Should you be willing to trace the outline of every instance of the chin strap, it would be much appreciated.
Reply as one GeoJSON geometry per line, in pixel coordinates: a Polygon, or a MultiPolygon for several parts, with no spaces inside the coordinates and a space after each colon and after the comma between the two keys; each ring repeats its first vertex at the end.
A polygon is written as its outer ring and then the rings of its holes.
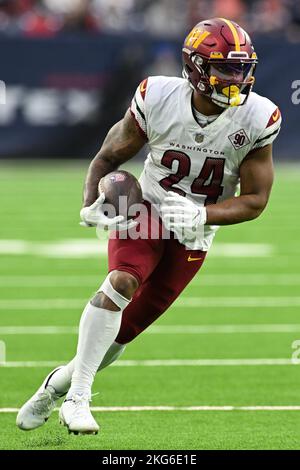
{"type": "MultiPolygon", "coordinates": [[[[246,95],[241,93],[239,88],[235,85],[231,85],[223,88],[222,93],[218,93],[215,86],[218,82],[217,77],[211,76],[209,81],[211,86],[213,87],[213,91],[210,97],[212,101],[220,107],[227,108],[237,106],[243,104],[246,99],[246,95]]],[[[186,79],[192,89],[197,91],[201,93],[200,87],[197,89],[194,87],[188,78],[187,72],[183,68],[182,73],[182,77],[186,79]]],[[[254,76],[253,81],[254,83],[254,76]]]]}
{"type": "Polygon", "coordinates": [[[235,85],[231,85],[233,86],[228,86],[223,88],[222,90],[222,94],[229,98],[230,98],[230,106],[237,106],[242,103],[241,102],[242,95],[241,97],[240,89],[235,85]]]}
{"type": "Polygon", "coordinates": [[[213,90],[213,92],[211,96],[212,101],[219,106],[225,108],[237,106],[243,104],[244,100],[247,99],[245,95],[240,93],[240,91],[238,87],[234,85],[233,85],[222,88],[222,93],[218,93],[215,87],[213,90]]]}
{"type": "MultiPolygon", "coordinates": [[[[246,99],[246,95],[241,93],[240,88],[236,85],[230,85],[222,88],[221,93],[218,93],[216,87],[220,82],[216,76],[210,76],[210,84],[213,88],[213,92],[211,96],[212,101],[216,104],[220,106],[225,108],[237,106],[243,104],[246,99]]],[[[251,77],[252,83],[254,83],[254,77],[251,77]]]]}

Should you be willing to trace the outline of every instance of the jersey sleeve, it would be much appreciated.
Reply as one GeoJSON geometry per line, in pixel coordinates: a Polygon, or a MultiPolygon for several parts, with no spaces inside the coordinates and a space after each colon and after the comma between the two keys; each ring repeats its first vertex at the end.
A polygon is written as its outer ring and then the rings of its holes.
{"type": "Polygon", "coordinates": [[[130,110],[131,113],[142,136],[148,140],[147,132],[146,111],[145,101],[147,89],[148,79],[146,79],[141,82],[136,91],[131,103],[130,110]]]}
{"type": "Polygon", "coordinates": [[[278,135],[280,131],[282,119],[281,116],[281,112],[277,106],[275,110],[271,115],[266,125],[256,141],[253,146],[253,149],[258,149],[270,144],[275,140],[278,135]]]}

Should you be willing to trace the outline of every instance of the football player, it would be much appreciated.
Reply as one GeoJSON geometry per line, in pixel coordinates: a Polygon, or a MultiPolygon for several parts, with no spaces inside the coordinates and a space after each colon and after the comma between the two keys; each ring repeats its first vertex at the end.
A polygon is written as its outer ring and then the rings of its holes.
{"type": "Polygon", "coordinates": [[[90,411],[91,389],[96,372],[115,361],[124,350],[125,346],[167,310],[199,270],[211,245],[218,226],[241,223],[257,218],[266,207],[273,182],[272,145],[280,130],[281,116],[278,107],[268,99],[253,92],[254,79],[257,57],[249,35],[237,23],[220,17],[198,23],[186,38],[183,45],[183,78],[158,76],[145,79],[138,87],[129,109],[122,120],[115,124],[109,132],[99,152],[90,165],[86,180],[81,220],[87,226],[105,225],[111,227],[121,222],[121,216],[109,220],[102,209],[105,195],[98,196],[98,184],[101,178],[135,156],[147,142],[150,150],[140,179],[146,206],[160,204],[159,228],[165,227],[176,235],[179,227],[181,236],[136,239],[110,236],[108,249],[109,273],[96,294],[86,306],[80,322],[77,355],[71,362],[52,371],[35,394],[21,409],[17,418],[17,425],[24,430],[34,429],[44,424],[60,397],[67,394],[59,413],[61,423],[74,433],[97,433],[99,427],[90,411]],[[191,233],[202,233],[201,237],[191,238],[191,233]],[[240,184],[239,196],[235,193],[240,184]]]}

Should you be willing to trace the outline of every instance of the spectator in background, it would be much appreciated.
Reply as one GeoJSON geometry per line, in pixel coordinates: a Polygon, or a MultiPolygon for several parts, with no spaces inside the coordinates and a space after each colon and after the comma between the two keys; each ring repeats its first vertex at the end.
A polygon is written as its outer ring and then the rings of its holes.
{"type": "Polygon", "coordinates": [[[235,21],[245,27],[246,11],[246,5],[244,0],[213,0],[209,1],[205,0],[188,0],[189,10],[189,29],[198,22],[208,18],[218,17],[222,17],[229,18],[235,21]]]}
{"type": "Polygon", "coordinates": [[[19,21],[19,25],[21,30],[25,36],[32,37],[47,37],[52,36],[58,33],[61,28],[61,21],[54,15],[49,13],[42,3],[39,1],[35,1],[32,8],[26,12],[22,15],[19,21]]]}
{"type": "Polygon", "coordinates": [[[283,31],[291,20],[291,11],[289,11],[289,6],[287,1],[283,0],[258,0],[254,2],[252,13],[252,30],[255,32],[269,32],[282,30],[283,31]]]}
{"type": "Polygon", "coordinates": [[[91,13],[90,4],[90,0],[42,0],[42,2],[50,14],[50,13],[60,20],[60,31],[93,31],[98,29],[96,21],[91,13]]]}
{"type": "Polygon", "coordinates": [[[0,31],[1,31],[7,34],[16,34],[20,32],[20,19],[26,14],[33,10],[37,1],[35,0],[0,0],[0,31]]]}
{"type": "Polygon", "coordinates": [[[295,9],[300,7],[300,2],[292,0],[200,0],[189,0],[189,24],[190,26],[205,18],[214,17],[227,17],[232,19],[238,23],[251,33],[269,32],[276,31],[283,31],[289,23],[292,23],[295,9]]]}
{"type": "Polygon", "coordinates": [[[292,42],[300,42],[300,3],[299,1],[295,2],[292,0],[290,0],[291,4],[291,19],[289,27],[288,26],[287,31],[288,39],[292,42]]]}
{"type": "Polygon", "coordinates": [[[212,2],[212,17],[222,17],[229,18],[234,21],[238,23],[243,22],[245,16],[245,12],[246,8],[243,0],[215,0],[212,2]]]}
{"type": "Polygon", "coordinates": [[[19,34],[30,36],[49,36],[66,31],[79,31],[90,32],[101,31],[117,33],[143,32],[149,34],[167,38],[176,38],[186,32],[195,24],[203,19],[218,16],[231,18],[253,33],[268,32],[285,32],[291,40],[299,39],[300,17],[300,0],[131,0],[0,0],[0,32],[10,35],[19,34]]]}
{"type": "Polygon", "coordinates": [[[32,36],[47,36],[55,34],[59,31],[59,25],[53,16],[48,14],[42,6],[39,0],[0,0],[0,31],[1,31],[7,34],[22,34],[32,36]]]}
{"type": "Polygon", "coordinates": [[[134,15],[135,9],[135,0],[91,0],[90,7],[94,16],[97,20],[98,26],[100,30],[116,32],[128,31],[132,15],[134,15]]]}
{"type": "Polygon", "coordinates": [[[187,12],[181,0],[159,0],[161,1],[151,2],[145,15],[145,28],[148,33],[162,37],[177,37],[183,33],[180,32],[187,30],[187,12]]]}

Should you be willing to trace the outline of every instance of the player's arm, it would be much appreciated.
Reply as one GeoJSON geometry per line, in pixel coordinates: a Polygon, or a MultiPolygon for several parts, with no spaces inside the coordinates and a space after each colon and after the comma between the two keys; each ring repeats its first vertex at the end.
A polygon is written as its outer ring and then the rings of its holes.
{"type": "Polygon", "coordinates": [[[257,218],[263,211],[267,204],[272,187],[273,179],[272,143],[264,147],[256,149],[249,153],[243,161],[240,167],[240,177],[241,191],[239,196],[224,201],[216,204],[207,206],[207,219],[206,223],[212,225],[227,225],[239,223],[257,218]]]}
{"type": "Polygon", "coordinates": [[[103,143],[101,148],[89,166],[84,188],[83,201],[83,207],[87,207],[94,203],[98,196],[98,185],[101,178],[110,172],[115,170],[121,165],[135,156],[138,152],[146,143],[146,139],[141,133],[129,109],[123,119],[113,126],[108,133],[103,143]]]}
{"type": "Polygon", "coordinates": [[[165,198],[161,207],[161,212],[164,224],[169,230],[177,231],[180,230],[186,238],[190,234],[194,235],[198,228],[206,224],[215,225],[226,225],[235,224],[254,219],[259,216],[266,206],[272,186],[273,178],[272,145],[270,144],[265,147],[253,150],[243,161],[240,167],[241,192],[240,196],[231,198],[219,203],[211,205],[199,207],[187,198],[170,191],[165,198]]]}

